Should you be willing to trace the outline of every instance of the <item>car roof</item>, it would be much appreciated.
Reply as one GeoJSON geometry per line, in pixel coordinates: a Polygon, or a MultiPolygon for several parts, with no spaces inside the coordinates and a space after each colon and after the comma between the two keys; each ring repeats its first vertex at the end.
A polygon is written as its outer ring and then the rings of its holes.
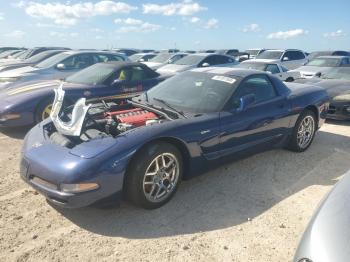
{"type": "Polygon", "coordinates": [[[77,54],[92,53],[105,54],[109,54],[116,55],[116,54],[120,55],[124,55],[124,54],[113,52],[115,51],[106,51],[92,50],[88,51],[90,50],[70,50],[63,52],[70,55],[77,54]]]}
{"type": "Polygon", "coordinates": [[[263,71],[251,69],[246,69],[227,67],[207,67],[203,68],[198,68],[190,70],[190,71],[195,72],[200,72],[212,74],[218,74],[222,75],[231,76],[241,77],[243,78],[250,75],[255,74],[267,74],[263,72],[263,71]]]}
{"type": "Polygon", "coordinates": [[[275,60],[276,59],[249,59],[251,60],[246,60],[240,63],[266,63],[277,64],[281,64],[280,62],[275,60]]]}
{"type": "Polygon", "coordinates": [[[319,56],[314,59],[321,58],[339,58],[337,59],[346,58],[350,56],[335,56],[329,55],[325,55],[323,56],[319,56]]]}

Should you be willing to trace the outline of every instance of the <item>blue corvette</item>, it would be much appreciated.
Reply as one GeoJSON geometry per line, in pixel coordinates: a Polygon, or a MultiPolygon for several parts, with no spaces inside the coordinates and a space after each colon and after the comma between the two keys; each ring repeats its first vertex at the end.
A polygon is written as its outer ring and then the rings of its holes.
{"type": "Polygon", "coordinates": [[[48,117],[50,113],[54,96],[54,89],[62,84],[64,89],[69,97],[69,103],[73,103],[81,97],[85,97],[90,101],[97,99],[109,100],[110,99],[125,100],[141,93],[149,89],[165,79],[165,78],[141,63],[123,62],[107,62],[93,65],[66,78],[63,83],[57,80],[32,82],[24,84],[18,84],[6,89],[0,90],[0,126],[6,127],[21,126],[37,123],[48,117]]]}
{"type": "Polygon", "coordinates": [[[184,72],[159,84],[150,90],[122,105],[117,105],[112,102],[87,104],[84,98],[80,99],[71,110],[61,109],[64,102],[64,91],[57,88],[54,106],[50,117],[33,128],[25,138],[21,163],[21,177],[30,185],[45,196],[50,202],[63,207],[79,207],[86,206],[110,196],[122,196],[139,206],[147,209],[158,208],[171,199],[179,185],[180,181],[199,174],[224,160],[237,158],[271,148],[285,146],[294,151],[301,152],[309,147],[317,130],[324,122],[328,105],[328,97],[326,91],[316,86],[298,84],[284,83],[272,75],[260,71],[228,68],[203,68],[184,72]]]}

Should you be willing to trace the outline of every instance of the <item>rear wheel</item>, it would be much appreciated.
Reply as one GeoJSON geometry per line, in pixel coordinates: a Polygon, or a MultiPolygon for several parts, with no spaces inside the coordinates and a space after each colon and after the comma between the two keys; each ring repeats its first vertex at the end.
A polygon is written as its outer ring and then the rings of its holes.
{"type": "Polygon", "coordinates": [[[126,193],[129,200],[136,205],[148,209],[158,208],[168,202],[174,195],[181,180],[183,171],[183,164],[181,154],[177,148],[171,144],[160,142],[148,146],[141,151],[131,163],[126,178],[126,193]]]}
{"type": "Polygon", "coordinates": [[[35,117],[35,122],[38,123],[49,117],[52,109],[52,106],[53,98],[49,98],[47,99],[46,99],[39,104],[36,110],[35,117]]]}
{"type": "Polygon", "coordinates": [[[305,110],[300,116],[298,119],[294,128],[292,136],[289,142],[288,148],[293,151],[298,152],[302,152],[306,150],[311,144],[314,138],[317,127],[317,122],[316,117],[314,112],[310,110],[305,110]]]}

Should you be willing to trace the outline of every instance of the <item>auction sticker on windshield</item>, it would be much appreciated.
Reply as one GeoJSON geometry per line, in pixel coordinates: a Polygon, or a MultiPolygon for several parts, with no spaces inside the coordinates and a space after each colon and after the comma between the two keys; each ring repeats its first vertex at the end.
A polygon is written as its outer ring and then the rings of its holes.
{"type": "Polygon", "coordinates": [[[225,82],[231,84],[232,84],[237,81],[236,80],[236,79],[224,76],[217,75],[211,78],[214,80],[225,82]]]}

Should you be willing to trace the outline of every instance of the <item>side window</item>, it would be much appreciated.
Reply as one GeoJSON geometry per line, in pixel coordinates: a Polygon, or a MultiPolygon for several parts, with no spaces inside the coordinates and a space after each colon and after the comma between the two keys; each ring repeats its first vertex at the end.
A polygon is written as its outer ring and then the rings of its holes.
{"type": "Polygon", "coordinates": [[[253,76],[243,81],[240,85],[236,91],[234,95],[234,104],[238,104],[239,106],[239,99],[244,96],[246,95],[253,94],[255,95],[256,103],[257,103],[269,100],[277,96],[276,92],[272,84],[266,75],[257,75],[257,76],[253,76]]]}
{"type": "MultiPolygon", "coordinates": [[[[117,55],[106,55],[107,57],[107,61],[123,61],[125,60],[121,57],[117,55]]],[[[105,56],[104,54],[103,56],[105,56]]]]}
{"type": "Polygon", "coordinates": [[[78,55],[74,55],[68,58],[61,62],[61,63],[65,65],[65,69],[68,70],[81,69],[85,68],[94,64],[95,62],[93,55],[89,54],[82,54],[78,55]]]}
{"type": "Polygon", "coordinates": [[[292,54],[293,52],[294,60],[300,60],[305,58],[305,56],[302,52],[298,51],[293,51],[292,54]]]}
{"type": "Polygon", "coordinates": [[[287,67],[281,66],[282,71],[285,72],[289,71],[289,69],[285,68],[287,67]]]}
{"type": "Polygon", "coordinates": [[[349,58],[343,58],[341,61],[340,65],[345,65],[349,64],[349,58]]]}
{"type": "Polygon", "coordinates": [[[285,52],[285,53],[282,58],[282,61],[288,61],[293,60],[292,57],[291,53],[292,52],[289,51],[285,52]]]}
{"type": "Polygon", "coordinates": [[[144,69],[142,67],[138,66],[133,66],[131,69],[132,73],[131,74],[131,81],[140,81],[144,80],[148,78],[148,76],[144,69]]]}
{"type": "Polygon", "coordinates": [[[215,61],[214,65],[225,64],[229,63],[233,63],[233,60],[235,59],[224,56],[215,56],[215,61]]]}
{"type": "Polygon", "coordinates": [[[169,63],[173,63],[180,59],[184,57],[186,55],[174,55],[169,61],[169,63]]]}
{"type": "Polygon", "coordinates": [[[214,55],[212,55],[208,57],[203,60],[200,64],[200,66],[203,66],[203,64],[207,64],[206,63],[210,65],[208,66],[214,65],[216,64],[216,60],[215,58],[216,56],[214,55]]]}
{"type": "Polygon", "coordinates": [[[275,64],[269,64],[266,66],[266,70],[264,70],[273,74],[281,73],[280,72],[280,71],[277,65],[275,64]]]}

